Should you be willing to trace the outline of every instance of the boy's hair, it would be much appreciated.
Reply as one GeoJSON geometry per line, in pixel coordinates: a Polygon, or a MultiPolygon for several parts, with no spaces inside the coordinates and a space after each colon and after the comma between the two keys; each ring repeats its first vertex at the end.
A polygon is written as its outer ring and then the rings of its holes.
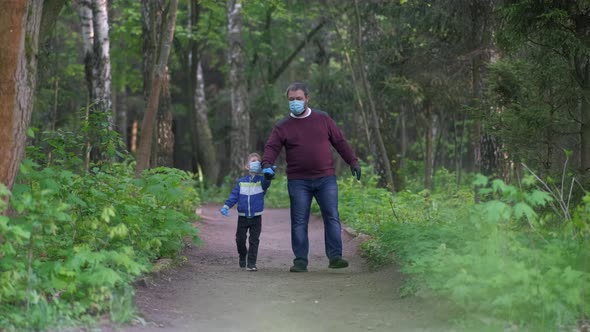
{"type": "Polygon", "coordinates": [[[255,152],[251,153],[250,153],[247,158],[248,162],[251,158],[255,157],[259,158],[257,159],[261,161],[262,158],[261,158],[260,154],[259,154],[255,152]]]}

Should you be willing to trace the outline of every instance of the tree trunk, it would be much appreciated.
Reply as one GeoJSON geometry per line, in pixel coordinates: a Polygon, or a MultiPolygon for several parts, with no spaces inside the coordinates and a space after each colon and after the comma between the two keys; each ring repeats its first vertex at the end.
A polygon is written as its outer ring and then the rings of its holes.
{"type": "Polygon", "coordinates": [[[433,164],[433,126],[432,103],[429,99],[425,103],[424,113],[425,115],[425,154],[424,158],[425,162],[425,175],[424,184],[426,189],[432,189],[433,185],[433,171],[434,173],[433,164]]]}
{"type": "Polygon", "coordinates": [[[92,6],[92,0],[78,0],[78,12],[80,17],[81,27],[81,32],[83,44],[83,54],[88,92],[89,99],[93,101],[93,95],[96,77],[93,48],[94,42],[94,30],[92,6]]]}
{"type": "Polygon", "coordinates": [[[172,104],[169,86],[170,82],[170,78],[167,72],[165,78],[163,81],[158,112],[158,116],[156,136],[156,140],[157,144],[155,144],[156,152],[155,166],[174,167],[174,143],[173,120],[173,114],[171,111],[171,104],[172,104]]]}
{"type": "Polygon", "coordinates": [[[121,139],[125,144],[126,149],[129,149],[128,128],[128,108],[127,91],[124,87],[117,95],[116,105],[117,104],[115,116],[116,122],[116,127],[120,135],[121,139]]]}
{"type": "Polygon", "coordinates": [[[358,0],[355,0],[355,4],[357,29],[357,37],[355,38],[357,45],[357,65],[359,69],[361,83],[369,106],[368,122],[372,136],[371,139],[371,143],[375,146],[371,149],[375,156],[376,163],[375,167],[377,172],[380,176],[380,185],[394,192],[394,184],[390,161],[383,140],[380,130],[380,124],[376,109],[374,100],[372,96],[370,84],[367,79],[364,67],[365,63],[362,54],[362,46],[361,23],[360,14],[358,6],[358,0]]]}
{"type": "MultiPolygon", "coordinates": [[[[151,89],[152,71],[158,58],[158,47],[161,42],[161,31],[165,31],[163,26],[166,22],[166,0],[144,0],[142,4],[143,18],[143,30],[144,42],[143,46],[144,60],[144,97],[147,102],[151,89]]],[[[173,166],[174,138],[172,131],[173,114],[171,112],[171,99],[169,85],[169,73],[167,68],[161,87],[157,116],[154,126],[156,129],[153,134],[152,142],[156,142],[151,148],[150,164],[153,166],[173,166]]]]}
{"type": "Polygon", "coordinates": [[[20,163],[24,156],[28,129],[32,111],[34,90],[36,86],[38,42],[43,3],[42,1],[24,0],[14,0],[0,12],[0,143],[0,182],[10,189],[13,187],[20,163]]]}
{"type": "Polygon", "coordinates": [[[209,125],[205,92],[205,85],[201,63],[200,60],[197,64],[197,69],[195,81],[194,102],[194,109],[197,131],[193,134],[198,135],[198,156],[205,178],[215,184],[219,175],[219,168],[217,162],[217,154],[213,140],[213,136],[209,125]]]}
{"type": "Polygon", "coordinates": [[[140,144],[138,152],[135,176],[139,177],[143,171],[149,167],[149,164],[154,124],[158,108],[162,82],[167,72],[167,65],[173,38],[178,4],[178,0],[170,0],[169,8],[169,16],[166,21],[165,28],[162,32],[161,41],[158,48],[158,60],[157,64],[154,68],[151,82],[150,91],[147,107],[142,123],[141,131],[140,144]]]}
{"type": "Polygon", "coordinates": [[[401,170],[405,168],[407,153],[408,140],[406,118],[406,112],[405,105],[401,104],[403,105],[400,105],[400,116],[401,128],[400,133],[401,139],[400,137],[401,143],[400,142],[401,149],[400,153],[401,155],[399,166],[401,170]]]}
{"type": "MultiPolygon", "coordinates": [[[[92,12],[94,29],[93,54],[95,69],[96,74],[94,90],[92,96],[93,100],[97,107],[95,111],[108,112],[112,106],[111,93],[111,76],[110,53],[109,31],[108,24],[107,0],[92,0],[92,12]]],[[[109,123],[112,123],[111,117],[109,117],[109,123]]]]}
{"type": "MultiPolygon", "coordinates": [[[[590,183],[590,99],[590,89],[586,88],[582,97],[581,106],[581,126],[580,130],[581,152],[580,150],[581,158],[581,168],[582,174],[584,178],[585,183],[590,183]]],[[[587,66],[586,71],[589,71],[590,66],[587,66]]]]}
{"type": "Polygon", "coordinates": [[[244,78],[244,62],[242,34],[242,2],[238,0],[228,0],[227,5],[228,29],[228,39],[229,43],[228,48],[229,76],[229,80],[231,88],[231,94],[232,116],[230,138],[230,171],[233,176],[237,176],[243,169],[246,157],[250,151],[249,133],[250,131],[250,119],[248,107],[247,92],[246,82],[244,78]]]}

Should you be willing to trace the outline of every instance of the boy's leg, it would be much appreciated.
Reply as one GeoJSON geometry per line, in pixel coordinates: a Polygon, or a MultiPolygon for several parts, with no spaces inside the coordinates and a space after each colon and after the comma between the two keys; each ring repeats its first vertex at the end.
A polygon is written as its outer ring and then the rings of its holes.
{"type": "Polygon", "coordinates": [[[240,267],[245,267],[246,263],[247,250],[246,246],[247,230],[247,221],[245,217],[239,216],[238,218],[236,234],[236,242],[237,248],[239,255],[239,261],[240,267]]]}
{"type": "Polygon", "coordinates": [[[308,237],[308,226],[312,196],[311,185],[311,180],[288,180],[288,190],[290,199],[291,233],[292,249],[295,256],[294,263],[295,270],[306,270],[308,263],[309,244],[308,237]]]}
{"type": "Polygon", "coordinates": [[[261,232],[261,216],[257,216],[248,220],[249,226],[249,236],[248,240],[249,244],[247,262],[247,267],[256,267],[258,249],[259,245],[259,239],[261,232]]]}

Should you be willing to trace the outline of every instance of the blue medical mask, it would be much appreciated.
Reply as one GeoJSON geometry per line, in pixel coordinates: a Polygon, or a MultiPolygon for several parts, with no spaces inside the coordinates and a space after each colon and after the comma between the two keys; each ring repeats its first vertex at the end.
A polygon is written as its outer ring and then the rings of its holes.
{"type": "Polygon", "coordinates": [[[261,170],[261,165],[260,161],[253,161],[249,163],[249,171],[253,173],[259,173],[261,170]]]}
{"type": "Polygon", "coordinates": [[[305,109],[304,104],[305,104],[304,101],[300,100],[292,100],[290,101],[289,102],[289,108],[292,114],[297,116],[303,113],[305,109]]]}

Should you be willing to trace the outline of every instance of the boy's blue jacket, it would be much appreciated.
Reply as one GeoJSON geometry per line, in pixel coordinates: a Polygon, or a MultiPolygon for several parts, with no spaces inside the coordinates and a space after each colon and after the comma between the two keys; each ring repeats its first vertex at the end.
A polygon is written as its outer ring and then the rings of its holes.
{"type": "Polygon", "coordinates": [[[262,215],[264,208],[264,196],[271,183],[269,179],[268,181],[264,176],[258,175],[253,176],[248,175],[239,179],[229,196],[229,198],[225,201],[225,205],[230,209],[237,201],[237,210],[239,216],[252,217],[262,215]]]}

